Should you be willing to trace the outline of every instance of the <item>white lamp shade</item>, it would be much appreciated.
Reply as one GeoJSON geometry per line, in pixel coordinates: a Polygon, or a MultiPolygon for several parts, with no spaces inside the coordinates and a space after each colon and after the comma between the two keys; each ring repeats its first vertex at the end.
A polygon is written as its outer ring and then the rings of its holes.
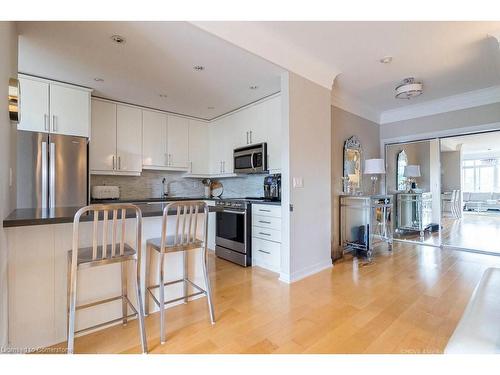
{"type": "Polygon", "coordinates": [[[405,168],[404,173],[404,177],[414,178],[415,177],[421,177],[420,168],[420,166],[418,165],[407,165],[405,168]]]}
{"type": "Polygon", "coordinates": [[[364,174],[385,174],[385,166],[384,159],[368,159],[365,161],[365,165],[364,174]]]}

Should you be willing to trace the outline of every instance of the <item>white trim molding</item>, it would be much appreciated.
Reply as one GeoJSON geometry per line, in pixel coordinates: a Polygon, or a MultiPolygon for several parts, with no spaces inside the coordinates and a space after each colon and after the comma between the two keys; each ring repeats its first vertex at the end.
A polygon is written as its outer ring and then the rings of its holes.
{"type": "Polygon", "coordinates": [[[442,98],[389,110],[383,111],[380,116],[380,125],[422,117],[443,113],[486,105],[500,102],[500,86],[493,86],[486,88],[467,92],[442,98]]]}
{"type": "Polygon", "coordinates": [[[371,107],[363,103],[358,99],[348,95],[344,93],[340,95],[337,90],[334,88],[332,92],[331,103],[334,106],[358,116],[368,120],[376,124],[380,124],[380,113],[371,107]]]}
{"type": "Polygon", "coordinates": [[[281,272],[279,280],[286,283],[292,283],[300,280],[317,273],[333,267],[333,263],[331,257],[327,260],[313,265],[292,273],[292,274],[285,273],[281,272]]]}

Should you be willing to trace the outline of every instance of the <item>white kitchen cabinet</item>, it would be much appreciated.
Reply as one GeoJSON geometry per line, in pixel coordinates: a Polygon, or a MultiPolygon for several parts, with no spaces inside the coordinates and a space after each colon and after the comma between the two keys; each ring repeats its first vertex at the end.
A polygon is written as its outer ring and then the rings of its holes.
{"type": "Polygon", "coordinates": [[[92,137],[89,145],[90,167],[91,173],[113,173],[115,169],[116,159],[116,104],[110,102],[92,99],[92,137]]]}
{"type": "Polygon", "coordinates": [[[45,82],[19,77],[20,93],[20,121],[18,125],[18,129],[27,131],[42,132],[49,133],[49,84],[45,82]]]}
{"type": "Polygon", "coordinates": [[[270,99],[264,102],[262,108],[262,121],[259,126],[261,129],[255,130],[255,134],[259,134],[256,139],[260,142],[267,142],[268,160],[268,168],[270,173],[280,173],[281,169],[281,149],[282,139],[281,128],[282,130],[281,121],[281,98],[278,96],[270,99]],[[262,134],[265,138],[261,139],[262,134]]]}
{"type": "Polygon", "coordinates": [[[189,165],[188,145],[189,139],[189,119],[175,116],[168,116],[167,127],[167,139],[168,165],[173,168],[187,169],[189,165]]]}
{"type": "Polygon", "coordinates": [[[142,111],[138,108],[118,104],[116,108],[116,133],[117,157],[115,169],[117,172],[138,173],[142,172],[142,111]]]}
{"type": "Polygon", "coordinates": [[[20,87],[20,107],[21,119],[17,129],[22,130],[57,134],[89,137],[90,125],[90,94],[91,90],[66,84],[28,76],[19,75],[20,87]]]}
{"type": "Polygon", "coordinates": [[[228,116],[215,121],[215,122],[210,125],[210,173],[213,175],[221,175],[219,176],[231,175],[234,173],[233,166],[234,133],[230,117],[228,116]]]}
{"type": "Polygon", "coordinates": [[[90,111],[90,93],[82,90],[56,84],[50,84],[50,114],[51,132],[54,133],[76,136],[89,137],[90,111]]]}
{"type": "Polygon", "coordinates": [[[194,120],[189,120],[189,140],[188,153],[190,170],[190,174],[197,175],[205,175],[209,174],[209,125],[205,122],[194,120]]]}
{"type": "Polygon", "coordinates": [[[143,166],[146,169],[159,167],[164,168],[168,167],[167,140],[167,115],[163,113],[154,111],[142,110],[143,118],[143,166]]]}
{"type": "Polygon", "coordinates": [[[277,205],[253,204],[252,207],[252,264],[276,272],[280,272],[281,260],[281,206],[277,205]]]}

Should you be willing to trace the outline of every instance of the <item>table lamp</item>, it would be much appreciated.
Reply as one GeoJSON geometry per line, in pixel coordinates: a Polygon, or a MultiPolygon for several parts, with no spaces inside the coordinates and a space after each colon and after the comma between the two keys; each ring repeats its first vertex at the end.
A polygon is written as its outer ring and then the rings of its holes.
{"type": "Polygon", "coordinates": [[[385,164],[384,159],[367,159],[365,162],[365,167],[364,174],[369,175],[371,175],[372,189],[372,194],[375,195],[376,193],[376,186],[378,179],[378,175],[381,174],[385,174],[385,164]]]}
{"type": "Polygon", "coordinates": [[[407,165],[405,168],[404,173],[404,177],[406,177],[408,182],[409,182],[409,192],[412,192],[413,189],[416,189],[417,185],[416,184],[416,178],[421,177],[420,169],[420,165],[407,165]]]}

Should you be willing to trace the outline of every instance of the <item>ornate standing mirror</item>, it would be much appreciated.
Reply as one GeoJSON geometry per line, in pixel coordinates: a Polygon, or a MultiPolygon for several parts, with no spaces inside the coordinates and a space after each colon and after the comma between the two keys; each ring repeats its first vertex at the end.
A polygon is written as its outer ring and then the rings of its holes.
{"type": "Polygon", "coordinates": [[[344,146],[343,164],[344,168],[343,173],[343,192],[347,194],[352,194],[361,190],[362,182],[362,150],[361,145],[356,136],[352,136],[345,141],[344,146]]]}
{"type": "Polygon", "coordinates": [[[408,161],[407,156],[404,150],[401,150],[397,155],[397,162],[396,183],[397,189],[398,191],[402,191],[406,190],[406,177],[404,177],[404,174],[405,168],[408,164],[408,161]]]}

